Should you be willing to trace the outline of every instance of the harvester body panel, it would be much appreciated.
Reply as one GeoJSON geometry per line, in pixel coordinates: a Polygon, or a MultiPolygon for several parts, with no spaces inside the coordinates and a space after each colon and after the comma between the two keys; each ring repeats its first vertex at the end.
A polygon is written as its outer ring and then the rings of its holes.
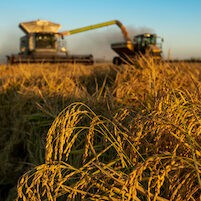
{"type": "Polygon", "coordinates": [[[111,45],[111,48],[119,55],[125,55],[123,54],[129,55],[133,55],[134,53],[134,45],[131,41],[127,41],[127,42],[116,43],[111,45]]]}

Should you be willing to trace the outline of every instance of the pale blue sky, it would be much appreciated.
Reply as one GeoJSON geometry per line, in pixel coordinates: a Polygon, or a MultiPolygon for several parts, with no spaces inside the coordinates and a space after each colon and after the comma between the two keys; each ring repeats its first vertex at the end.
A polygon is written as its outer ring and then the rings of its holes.
{"type": "MultiPolygon", "coordinates": [[[[149,29],[161,36],[165,39],[163,46],[164,54],[166,57],[169,51],[170,51],[172,58],[188,58],[192,57],[201,58],[201,0],[137,0],[72,0],[59,0],[55,1],[51,0],[8,0],[10,1],[0,0],[0,59],[6,54],[14,53],[18,52],[19,46],[19,37],[23,35],[23,33],[18,27],[18,23],[26,21],[30,21],[38,19],[48,20],[53,22],[60,23],[62,26],[61,30],[68,30],[107,21],[117,19],[121,21],[126,26],[137,30],[145,28],[145,30],[149,29]]],[[[103,38],[98,41],[100,36],[103,37],[108,37],[104,32],[119,31],[118,28],[113,26],[112,28],[104,28],[97,31],[66,37],[69,51],[73,53],[87,51],[86,53],[98,54],[97,57],[105,57],[107,53],[106,48],[110,51],[110,46],[106,43],[106,47],[98,46],[104,49],[101,53],[101,50],[97,53],[94,43],[100,44],[103,38]],[[95,34],[99,31],[99,35],[88,43],[93,32],[95,34]],[[80,45],[84,49],[79,52],[80,45]]],[[[110,38],[106,38],[107,42],[110,38]]]]}

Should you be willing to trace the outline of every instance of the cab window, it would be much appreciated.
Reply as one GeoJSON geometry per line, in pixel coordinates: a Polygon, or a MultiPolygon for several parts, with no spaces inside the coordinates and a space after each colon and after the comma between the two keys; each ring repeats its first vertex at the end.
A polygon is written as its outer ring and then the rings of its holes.
{"type": "Polygon", "coordinates": [[[55,39],[54,35],[50,34],[36,34],[36,48],[45,48],[43,49],[55,48],[55,39]]]}

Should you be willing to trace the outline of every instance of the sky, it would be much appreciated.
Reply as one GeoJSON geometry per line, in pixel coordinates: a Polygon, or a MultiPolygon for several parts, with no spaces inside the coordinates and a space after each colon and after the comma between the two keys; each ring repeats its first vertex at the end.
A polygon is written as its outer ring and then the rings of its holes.
{"type": "MultiPolygon", "coordinates": [[[[5,59],[5,56],[19,51],[19,38],[25,34],[18,28],[20,22],[32,21],[37,19],[46,20],[61,24],[61,31],[69,30],[112,20],[119,20],[127,27],[132,39],[135,34],[143,32],[152,32],[164,38],[163,47],[163,53],[165,57],[184,59],[191,58],[201,58],[201,0],[123,0],[39,0],[0,0],[0,6],[1,10],[0,15],[0,60],[5,59]]],[[[110,48],[110,43],[123,41],[120,30],[114,24],[113,26],[65,37],[69,53],[74,54],[94,54],[96,58],[109,58],[116,54],[110,48]]]]}

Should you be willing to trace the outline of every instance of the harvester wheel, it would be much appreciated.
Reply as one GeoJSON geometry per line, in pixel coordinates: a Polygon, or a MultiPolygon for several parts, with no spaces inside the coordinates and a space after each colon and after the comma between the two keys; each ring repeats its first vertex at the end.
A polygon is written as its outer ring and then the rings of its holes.
{"type": "Polygon", "coordinates": [[[122,59],[121,61],[120,57],[114,57],[113,60],[113,64],[117,65],[121,65],[122,63],[122,59]]]}
{"type": "Polygon", "coordinates": [[[7,56],[7,63],[8,65],[12,65],[14,63],[14,59],[13,56],[7,56]]]}

